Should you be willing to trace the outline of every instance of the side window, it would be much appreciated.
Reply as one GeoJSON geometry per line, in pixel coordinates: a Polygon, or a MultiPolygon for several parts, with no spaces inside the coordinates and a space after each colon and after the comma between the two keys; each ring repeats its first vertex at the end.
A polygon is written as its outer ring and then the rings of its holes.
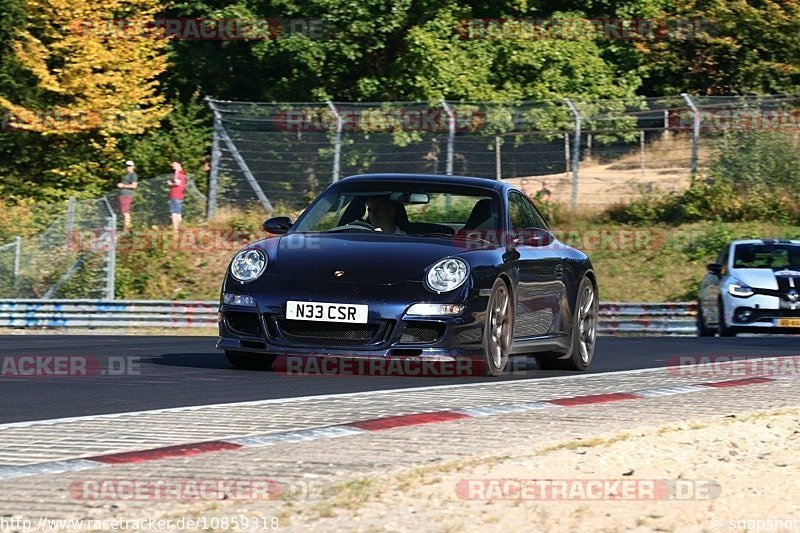
{"type": "Polygon", "coordinates": [[[527,205],[531,212],[531,216],[533,220],[534,225],[531,227],[539,229],[547,229],[547,225],[546,223],[535,207],[532,206],[528,203],[527,205]]]}
{"type": "Polygon", "coordinates": [[[525,197],[518,193],[513,192],[509,194],[509,213],[512,230],[519,230],[531,228],[536,228],[543,229],[547,227],[544,221],[525,197]]]}
{"type": "Polygon", "coordinates": [[[514,193],[510,193],[508,198],[509,214],[510,222],[512,230],[521,230],[527,227],[530,222],[527,211],[525,210],[522,197],[518,194],[514,193]]]}

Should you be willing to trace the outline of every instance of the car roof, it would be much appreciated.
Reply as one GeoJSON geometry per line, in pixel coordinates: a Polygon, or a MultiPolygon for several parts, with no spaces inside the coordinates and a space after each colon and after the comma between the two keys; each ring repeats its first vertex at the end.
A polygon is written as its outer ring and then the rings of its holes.
{"type": "Polygon", "coordinates": [[[356,182],[382,181],[429,182],[435,184],[439,184],[460,185],[484,188],[494,190],[503,190],[515,188],[505,182],[491,179],[475,177],[442,175],[440,174],[419,174],[397,173],[375,173],[373,174],[361,174],[346,177],[339,181],[356,182]]]}
{"type": "Polygon", "coordinates": [[[800,245],[800,240],[784,239],[742,239],[740,240],[735,240],[730,243],[733,246],[741,244],[785,244],[800,245]]]}

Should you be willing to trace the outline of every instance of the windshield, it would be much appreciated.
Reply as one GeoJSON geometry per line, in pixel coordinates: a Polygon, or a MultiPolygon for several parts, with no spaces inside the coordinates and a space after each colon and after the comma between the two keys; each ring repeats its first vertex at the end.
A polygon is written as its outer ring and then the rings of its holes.
{"type": "Polygon", "coordinates": [[[782,269],[787,268],[796,269],[800,269],[800,245],[784,244],[762,244],[754,243],[752,244],[740,244],[736,246],[734,258],[734,268],[759,268],[782,269]]]}
{"type": "Polygon", "coordinates": [[[500,218],[496,199],[490,195],[474,193],[470,191],[428,190],[421,192],[419,188],[412,189],[397,183],[377,190],[374,184],[364,184],[363,189],[351,186],[344,190],[331,190],[319,199],[294,226],[293,232],[379,232],[395,235],[451,236],[460,231],[498,228],[500,218]]]}

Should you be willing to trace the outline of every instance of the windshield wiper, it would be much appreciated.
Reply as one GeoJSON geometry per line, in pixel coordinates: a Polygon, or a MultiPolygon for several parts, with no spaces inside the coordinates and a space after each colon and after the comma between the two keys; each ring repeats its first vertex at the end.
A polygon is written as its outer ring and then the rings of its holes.
{"type": "Polygon", "coordinates": [[[451,238],[455,236],[452,234],[447,233],[443,232],[427,232],[423,233],[417,233],[409,234],[413,236],[434,237],[442,237],[451,238]]]}
{"type": "Polygon", "coordinates": [[[345,227],[331,228],[331,229],[319,232],[320,233],[334,233],[352,231],[362,231],[373,232],[375,231],[364,227],[351,226],[349,227],[345,227]]]}

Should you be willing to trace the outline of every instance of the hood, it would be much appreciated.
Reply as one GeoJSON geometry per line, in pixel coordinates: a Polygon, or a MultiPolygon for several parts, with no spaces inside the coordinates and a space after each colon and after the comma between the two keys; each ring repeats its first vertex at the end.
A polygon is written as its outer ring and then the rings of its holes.
{"type": "Polygon", "coordinates": [[[343,283],[365,283],[387,285],[409,280],[421,282],[426,268],[438,260],[464,252],[464,247],[443,239],[393,235],[387,236],[368,234],[349,233],[345,234],[292,234],[281,237],[275,249],[275,256],[277,272],[281,279],[301,281],[309,279],[335,281],[343,283]],[[340,277],[333,276],[336,270],[345,273],[340,277]]]}
{"type": "Polygon", "coordinates": [[[729,270],[730,276],[734,277],[751,287],[756,288],[776,290],[787,290],[792,284],[800,291],[800,272],[792,270],[781,270],[775,271],[768,268],[740,268],[729,270]]]}

